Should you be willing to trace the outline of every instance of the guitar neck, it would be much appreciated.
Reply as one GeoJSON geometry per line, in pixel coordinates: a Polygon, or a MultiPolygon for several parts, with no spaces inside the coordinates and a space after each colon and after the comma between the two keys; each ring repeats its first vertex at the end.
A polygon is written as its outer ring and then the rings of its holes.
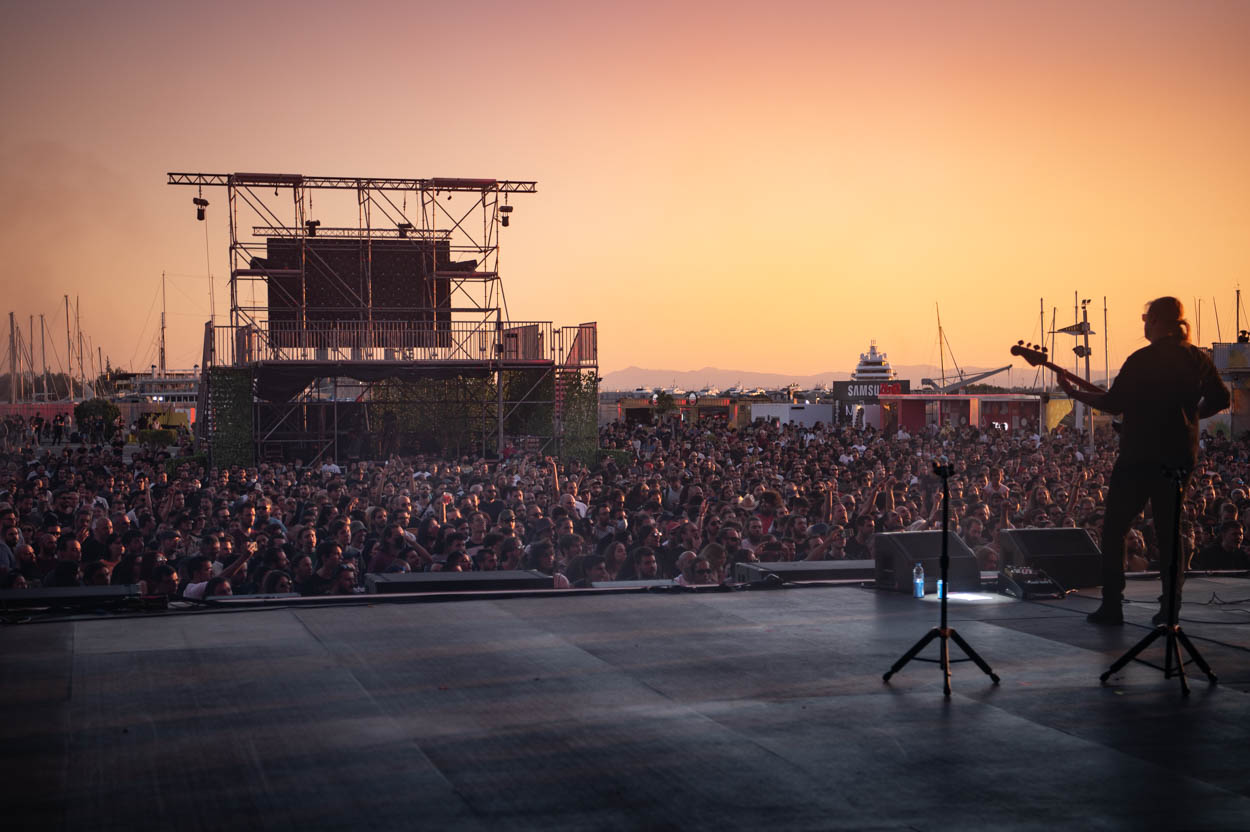
{"type": "Polygon", "coordinates": [[[1086,392],[1098,394],[1106,392],[1104,389],[1057,365],[1049,361],[1044,361],[1041,365],[1064,377],[1074,386],[1086,392]]]}

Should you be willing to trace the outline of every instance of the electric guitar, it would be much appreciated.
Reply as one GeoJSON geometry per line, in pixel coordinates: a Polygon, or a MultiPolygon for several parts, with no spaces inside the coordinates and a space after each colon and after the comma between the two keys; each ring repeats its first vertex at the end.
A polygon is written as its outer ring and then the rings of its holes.
{"type": "Polygon", "coordinates": [[[1101,394],[1107,392],[1096,385],[1053,363],[1049,360],[1046,347],[1027,344],[1022,340],[1010,348],[1011,354],[1022,357],[1028,363],[1033,366],[1042,366],[1067,379],[1074,387],[1089,393],[1101,394]]]}

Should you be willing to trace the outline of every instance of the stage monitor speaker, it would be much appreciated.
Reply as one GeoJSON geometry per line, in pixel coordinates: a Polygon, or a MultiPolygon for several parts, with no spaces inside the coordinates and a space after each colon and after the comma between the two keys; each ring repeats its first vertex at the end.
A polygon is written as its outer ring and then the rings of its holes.
{"type": "MultiPolygon", "coordinates": [[[[940,578],[940,559],[943,533],[938,531],[876,533],[873,537],[876,587],[908,593],[912,591],[913,570],[916,563],[924,565],[926,592],[936,592],[936,581],[940,578]]],[[[980,571],[975,555],[957,534],[951,532],[949,542],[948,591],[977,591],[981,589],[980,571]]]]}
{"type": "Polygon", "coordinates": [[[753,583],[763,581],[770,575],[775,575],[783,581],[869,580],[875,578],[875,568],[873,560],[856,560],[810,561],[786,562],[747,562],[735,564],[734,573],[734,580],[740,583],[753,583]]]}
{"type": "Polygon", "coordinates": [[[673,588],[677,586],[671,579],[631,579],[627,580],[605,581],[591,584],[593,588],[621,589],[632,589],[673,588]]]}
{"type": "Polygon", "coordinates": [[[89,609],[116,603],[139,597],[139,586],[135,584],[125,585],[57,587],[44,588],[38,587],[22,590],[0,590],[0,609],[28,607],[79,608],[89,609]]]}
{"type": "Polygon", "coordinates": [[[999,532],[1002,545],[1000,566],[1026,566],[1039,569],[1066,589],[1089,588],[1101,585],[1101,553],[1096,543],[1084,528],[1037,528],[1033,529],[1004,529],[999,532]]]}
{"type": "Polygon", "coordinates": [[[365,584],[368,592],[377,594],[466,592],[510,590],[550,589],[554,588],[554,578],[532,570],[460,572],[370,573],[366,576],[365,584]]]}

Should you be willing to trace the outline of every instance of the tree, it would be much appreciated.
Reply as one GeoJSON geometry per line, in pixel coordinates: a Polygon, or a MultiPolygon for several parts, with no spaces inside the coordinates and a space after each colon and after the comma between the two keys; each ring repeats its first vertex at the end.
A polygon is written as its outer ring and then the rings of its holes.
{"type": "Polygon", "coordinates": [[[102,419],[107,430],[111,431],[113,424],[120,415],[120,410],[111,402],[105,399],[94,398],[82,402],[75,406],[74,411],[75,422],[80,428],[88,425],[94,419],[102,419]]]}
{"type": "Polygon", "coordinates": [[[666,421],[668,416],[672,413],[676,411],[677,407],[672,395],[666,391],[662,391],[656,395],[655,408],[661,422],[666,421]]]}
{"type": "Polygon", "coordinates": [[[139,431],[137,438],[140,444],[153,454],[163,450],[176,443],[177,439],[177,431],[166,429],[148,429],[139,431]]]}

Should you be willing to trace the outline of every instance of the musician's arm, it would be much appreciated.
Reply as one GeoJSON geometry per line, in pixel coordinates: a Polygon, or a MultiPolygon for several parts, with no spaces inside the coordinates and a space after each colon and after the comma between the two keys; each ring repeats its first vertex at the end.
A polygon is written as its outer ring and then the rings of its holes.
{"type": "Polygon", "coordinates": [[[1142,359],[1131,356],[1122,367],[1111,387],[1105,392],[1097,393],[1078,390],[1062,374],[1058,375],[1059,384],[1072,398],[1102,412],[1114,415],[1122,414],[1126,408],[1126,403],[1142,396],[1151,386],[1150,368],[1144,364],[1142,359]]]}
{"type": "Polygon", "coordinates": [[[1229,407],[1231,403],[1231,397],[1228,389],[1220,378],[1213,365],[1207,363],[1204,368],[1202,384],[1202,398],[1199,404],[1199,418],[1207,418],[1229,407]]]}
{"type": "Polygon", "coordinates": [[[1081,402],[1098,410],[1114,414],[1122,413],[1122,409],[1112,409],[1114,405],[1107,403],[1111,392],[1101,393],[1094,393],[1082,390],[1071,383],[1065,374],[1057,374],[1056,378],[1060,386],[1073,400],[1081,402]]]}

